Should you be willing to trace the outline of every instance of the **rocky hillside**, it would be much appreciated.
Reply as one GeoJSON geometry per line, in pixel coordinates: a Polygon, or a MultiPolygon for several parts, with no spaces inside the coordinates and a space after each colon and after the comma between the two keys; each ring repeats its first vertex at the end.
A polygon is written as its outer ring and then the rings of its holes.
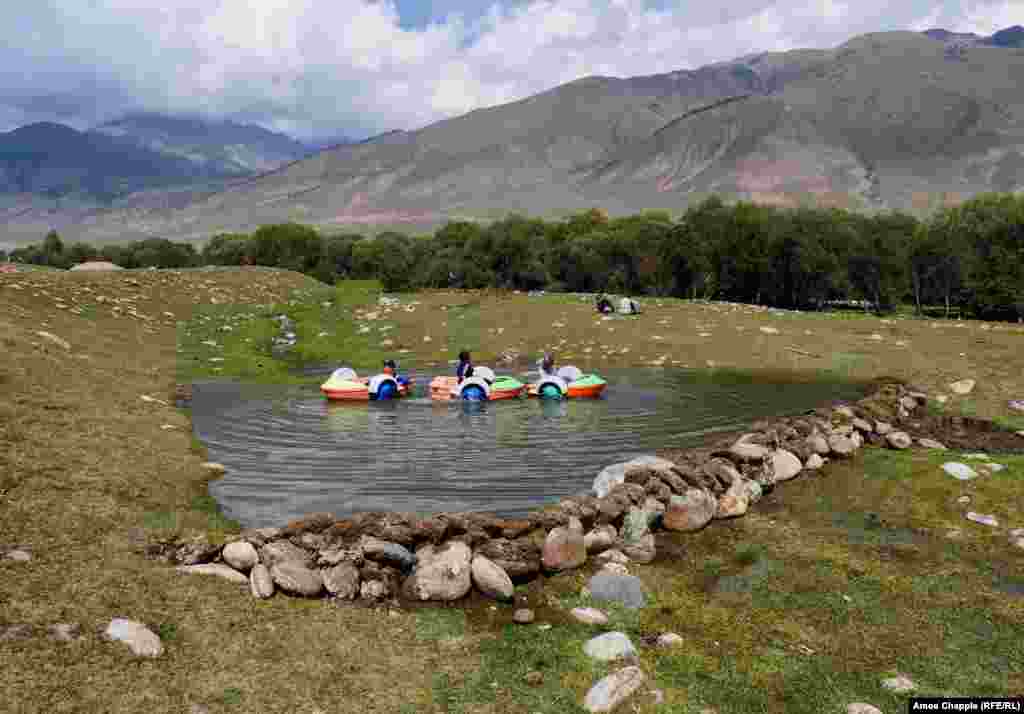
{"type": "MultiPolygon", "coordinates": [[[[172,238],[203,238],[219,230],[248,230],[267,222],[294,220],[325,226],[430,228],[451,217],[488,218],[514,211],[546,216],[598,205],[615,215],[656,208],[676,210],[710,193],[791,206],[803,201],[865,209],[901,208],[919,212],[984,191],[1020,189],[1024,181],[1024,51],[1008,46],[1020,33],[1013,27],[982,42],[961,42],[917,32],[863,34],[834,49],[758,54],[689,71],[631,78],[587,77],[516,102],[475,111],[410,132],[393,132],[360,144],[337,147],[176,208],[139,205],[92,216],[63,230],[73,238],[103,241],[138,238],[150,231],[172,238]]],[[[31,228],[34,239],[44,226],[37,221],[31,228]]],[[[10,232],[30,226],[7,223],[10,232]]]]}

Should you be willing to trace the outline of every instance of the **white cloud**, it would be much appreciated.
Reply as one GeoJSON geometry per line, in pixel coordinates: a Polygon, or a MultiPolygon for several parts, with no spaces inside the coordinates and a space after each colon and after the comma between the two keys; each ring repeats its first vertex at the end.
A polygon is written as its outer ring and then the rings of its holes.
{"type": "Polygon", "coordinates": [[[536,0],[508,5],[479,3],[481,14],[471,17],[453,11],[472,4],[451,0],[445,20],[417,28],[404,27],[393,0],[162,0],[63,0],[58,4],[3,3],[0,21],[8,30],[0,54],[0,120],[7,125],[46,117],[47,106],[81,106],[80,124],[107,118],[132,107],[171,112],[205,111],[217,115],[243,115],[271,126],[371,132],[394,128],[411,128],[472,109],[521,98],[589,74],[625,76],[670,72],[762,51],[836,46],[858,33],[937,26],[986,34],[1020,21],[1020,0],[935,4],[926,0],[913,0],[896,6],[888,0],[798,0],[794,2],[747,0],[722,4],[633,0],[536,0]]]}

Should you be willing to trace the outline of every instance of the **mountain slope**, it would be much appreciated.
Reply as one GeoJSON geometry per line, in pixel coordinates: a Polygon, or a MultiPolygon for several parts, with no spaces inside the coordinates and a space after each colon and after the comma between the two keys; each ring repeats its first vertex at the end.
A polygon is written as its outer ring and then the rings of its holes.
{"type": "Polygon", "coordinates": [[[834,49],[758,54],[693,70],[633,78],[587,77],[510,104],[481,109],[410,132],[392,132],[359,144],[337,147],[199,198],[181,208],[136,206],[95,214],[67,230],[90,240],[118,240],[154,233],[175,238],[203,238],[222,230],[250,230],[269,221],[297,220],[327,227],[404,225],[413,231],[433,227],[451,217],[490,218],[512,211],[549,216],[599,205],[616,215],[654,208],[676,210],[709,193],[786,205],[808,202],[865,209],[901,208],[924,213],[942,201],[990,190],[1024,189],[1024,51],[979,42],[950,51],[950,40],[913,31],[861,35],[834,49]]]}
{"type": "Polygon", "coordinates": [[[247,175],[273,169],[312,153],[309,147],[287,136],[255,126],[232,122],[172,117],[149,113],[138,113],[97,126],[93,131],[112,137],[117,137],[131,144],[172,157],[183,158],[201,167],[213,175],[247,175]]]}

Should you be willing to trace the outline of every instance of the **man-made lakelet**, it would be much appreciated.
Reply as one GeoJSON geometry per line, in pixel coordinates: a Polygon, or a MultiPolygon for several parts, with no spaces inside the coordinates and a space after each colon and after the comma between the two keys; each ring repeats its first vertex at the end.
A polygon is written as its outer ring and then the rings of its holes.
{"type": "Polygon", "coordinates": [[[605,397],[595,400],[544,401],[527,398],[494,402],[431,401],[426,376],[415,377],[415,397],[378,403],[334,404],[325,401],[316,386],[290,387],[211,382],[195,384],[191,406],[196,435],[207,445],[210,459],[225,464],[228,475],[209,486],[227,515],[248,527],[276,526],[313,511],[328,511],[340,517],[358,511],[429,512],[475,510],[515,516],[568,495],[588,491],[597,472],[605,466],[654,449],[695,445],[708,433],[737,428],[761,418],[804,412],[833,400],[860,398],[866,387],[838,381],[791,382],[741,375],[681,370],[639,369],[608,371],[605,397]]]}

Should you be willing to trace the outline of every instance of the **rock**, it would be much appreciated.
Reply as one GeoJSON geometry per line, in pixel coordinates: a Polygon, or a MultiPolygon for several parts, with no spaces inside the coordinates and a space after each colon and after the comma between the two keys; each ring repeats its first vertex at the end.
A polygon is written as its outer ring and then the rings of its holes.
{"type": "Polygon", "coordinates": [[[761,500],[763,496],[763,488],[760,483],[747,479],[742,479],[741,483],[743,489],[747,496],[748,504],[754,504],[761,500]]]}
{"type": "Polygon", "coordinates": [[[779,330],[776,328],[768,326],[762,326],[758,329],[763,333],[768,334],[779,334],[779,330]]]}
{"type": "Polygon", "coordinates": [[[164,649],[159,637],[144,624],[123,618],[114,618],[108,625],[103,634],[109,640],[122,642],[127,645],[134,655],[142,657],[158,657],[163,653],[164,649]]]}
{"type": "Polygon", "coordinates": [[[602,661],[609,661],[637,655],[637,651],[628,637],[623,632],[609,632],[593,638],[584,644],[584,652],[592,658],[602,661]]]}
{"type": "Polygon", "coordinates": [[[563,527],[557,527],[549,532],[543,547],[541,560],[544,568],[555,571],[575,568],[581,566],[586,560],[586,550],[584,538],[581,534],[573,532],[563,527]]]}
{"type": "Polygon", "coordinates": [[[911,437],[903,431],[891,431],[886,434],[886,443],[892,448],[898,450],[904,450],[910,448],[913,442],[911,437]]]}
{"type": "Polygon", "coordinates": [[[215,558],[221,550],[220,546],[208,543],[204,538],[196,538],[191,542],[185,543],[178,548],[175,554],[174,559],[179,563],[183,565],[192,565],[209,562],[215,558]]]}
{"type": "Polygon", "coordinates": [[[47,627],[48,633],[51,639],[62,642],[72,642],[81,639],[81,628],[79,624],[75,623],[71,624],[67,623],[58,623],[47,627]]]}
{"type": "Polygon", "coordinates": [[[566,527],[571,533],[581,536],[584,536],[584,529],[581,521],[576,517],[570,517],[566,527]]]}
{"type": "Polygon", "coordinates": [[[880,435],[884,436],[888,434],[893,431],[893,426],[886,422],[876,420],[875,423],[874,431],[880,435]]]}
{"type": "Polygon", "coordinates": [[[189,574],[213,575],[241,584],[248,584],[249,580],[245,575],[227,565],[220,563],[212,563],[187,566],[180,566],[175,569],[178,572],[189,574]]]}
{"type": "Polygon", "coordinates": [[[683,637],[675,633],[664,633],[659,635],[655,643],[657,647],[666,648],[670,648],[683,645],[683,637]]]}
{"type": "Polygon", "coordinates": [[[949,399],[948,395],[937,395],[935,398],[936,402],[940,405],[944,405],[948,400],[949,399]]]}
{"type": "Polygon", "coordinates": [[[411,570],[417,562],[416,556],[407,549],[399,544],[382,540],[372,537],[365,537],[361,542],[362,553],[365,558],[379,562],[390,563],[403,570],[411,570]]]}
{"type": "Polygon", "coordinates": [[[965,464],[957,462],[947,462],[942,465],[942,469],[948,474],[959,480],[971,480],[978,476],[977,472],[969,466],[965,464]]]}
{"type": "Polygon", "coordinates": [[[1024,430],[1018,430],[1020,431],[1016,431],[1015,434],[1020,437],[1024,437],[1024,430]]]}
{"type": "Polygon", "coordinates": [[[644,675],[641,669],[635,666],[630,666],[612,673],[597,682],[588,692],[584,701],[584,707],[590,712],[594,714],[613,711],[636,692],[644,682],[644,675]]]}
{"type": "Polygon", "coordinates": [[[622,604],[627,608],[636,609],[643,607],[646,601],[641,581],[637,577],[608,574],[600,572],[589,579],[588,586],[592,598],[596,601],[616,602],[622,604]]]}
{"type": "Polygon", "coordinates": [[[33,629],[31,625],[25,624],[12,624],[14,625],[0,626],[0,642],[30,639],[33,634],[33,629]]]}
{"type": "Polygon", "coordinates": [[[233,568],[237,570],[247,572],[259,562],[259,556],[254,546],[246,541],[235,541],[224,546],[221,555],[224,561],[233,568]]]}
{"type": "Polygon", "coordinates": [[[662,518],[667,506],[652,497],[648,497],[643,503],[642,508],[646,515],[649,528],[654,528],[662,518]]]}
{"type": "Polygon", "coordinates": [[[363,565],[364,561],[363,553],[361,548],[357,547],[353,548],[332,548],[319,551],[317,555],[317,564],[323,567],[332,567],[344,562],[350,563],[357,568],[363,565]]]}
{"type": "Polygon", "coordinates": [[[729,448],[729,455],[739,462],[755,462],[762,461],[770,455],[771,450],[763,446],[745,441],[748,437],[753,436],[748,434],[742,437],[729,448]]]}
{"type": "Polygon", "coordinates": [[[28,551],[20,549],[14,549],[6,552],[4,555],[5,559],[17,562],[29,562],[32,560],[32,556],[28,551]]]}
{"type": "Polygon", "coordinates": [[[603,625],[608,623],[608,616],[603,612],[595,608],[582,608],[578,607],[572,609],[570,613],[574,619],[581,623],[591,625],[603,625]]]}
{"type": "Polygon", "coordinates": [[[918,444],[922,447],[928,449],[943,450],[947,450],[946,446],[940,442],[927,438],[918,439],[918,444]]]}
{"type": "Polygon", "coordinates": [[[884,714],[881,710],[870,704],[857,702],[847,705],[846,710],[846,714],[884,714]]]}
{"type": "Polygon", "coordinates": [[[716,511],[714,518],[719,519],[736,517],[744,515],[748,509],[749,505],[749,496],[741,480],[733,484],[729,488],[723,495],[718,498],[716,511]]]}
{"type": "Polygon", "coordinates": [[[649,523],[647,515],[643,509],[634,507],[629,511],[624,519],[620,535],[623,542],[629,544],[635,544],[644,536],[649,532],[649,523]]]}
{"type": "Polygon", "coordinates": [[[599,562],[611,562],[623,564],[627,564],[630,562],[628,557],[618,549],[610,549],[599,554],[596,558],[599,562]]]}
{"type": "Polygon", "coordinates": [[[965,515],[968,520],[993,527],[998,527],[998,520],[992,515],[984,514],[980,514],[973,512],[969,512],[965,515]]]}
{"type": "Polygon", "coordinates": [[[806,440],[807,445],[816,453],[822,456],[827,456],[831,450],[828,442],[824,436],[819,433],[815,433],[807,437],[806,440]]]}
{"type": "Polygon", "coordinates": [[[323,584],[328,593],[340,599],[349,600],[354,599],[360,592],[360,576],[358,568],[352,562],[342,562],[322,572],[323,584]]]}
{"type": "Polygon", "coordinates": [[[833,412],[838,415],[847,419],[852,420],[856,418],[856,415],[853,411],[849,406],[842,405],[833,409],[833,412]]]}
{"type": "Polygon", "coordinates": [[[873,431],[872,424],[866,420],[861,418],[855,418],[852,423],[853,427],[859,431],[865,434],[869,434],[873,431]]]}
{"type": "Polygon", "coordinates": [[[324,582],[320,571],[311,569],[301,562],[290,560],[274,564],[270,568],[270,574],[275,584],[286,592],[297,595],[312,597],[320,595],[324,588],[324,582]]]}
{"type": "Polygon", "coordinates": [[[617,537],[617,533],[615,527],[609,524],[605,524],[595,528],[585,535],[584,540],[585,548],[588,554],[593,553],[599,553],[606,550],[611,547],[617,537]]]}
{"type": "Polygon", "coordinates": [[[266,565],[259,563],[254,566],[250,572],[249,582],[252,595],[258,599],[266,599],[271,597],[274,593],[275,588],[274,581],[266,565]]]}
{"type": "Polygon", "coordinates": [[[360,597],[366,600],[377,600],[385,598],[390,595],[390,589],[387,583],[381,580],[374,579],[365,581],[360,585],[360,597]]]}
{"type": "Polygon", "coordinates": [[[689,489],[681,496],[674,496],[669,499],[668,507],[665,511],[665,516],[662,520],[663,526],[670,531],[698,531],[707,525],[715,515],[719,503],[709,492],[698,489],[689,489]]]}
{"type": "MultiPolygon", "coordinates": [[[[464,597],[472,588],[471,571],[471,552],[469,546],[459,541],[450,541],[436,550],[432,545],[425,546],[417,552],[419,563],[413,575],[406,579],[404,587],[406,593],[411,599],[424,601],[431,600],[452,601],[464,597]]],[[[578,537],[582,545],[582,536],[578,537]]]]}
{"type": "Polygon", "coordinates": [[[883,679],[881,683],[886,690],[899,694],[909,693],[917,688],[916,684],[906,676],[900,675],[892,678],[883,679]]]}
{"type": "Polygon", "coordinates": [[[638,466],[645,466],[657,469],[669,469],[675,466],[673,462],[651,455],[644,455],[625,462],[614,464],[604,468],[595,478],[592,488],[595,495],[599,498],[605,497],[615,485],[624,483],[626,470],[638,466]]]}
{"type": "Polygon", "coordinates": [[[773,479],[775,483],[789,480],[797,476],[802,469],[802,465],[799,459],[792,453],[782,449],[772,452],[771,457],[772,466],[774,473],[773,479]]]}
{"type": "Polygon", "coordinates": [[[961,395],[969,394],[974,388],[977,382],[973,379],[964,379],[953,383],[949,384],[949,388],[954,394],[961,395]]]}
{"type": "Polygon", "coordinates": [[[804,468],[808,470],[818,470],[824,466],[824,459],[817,453],[813,453],[807,460],[804,465],[804,468]]]}
{"type": "Polygon", "coordinates": [[[907,412],[911,412],[918,407],[917,402],[913,397],[905,396],[900,398],[898,405],[907,412]]]}
{"type": "Polygon", "coordinates": [[[535,671],[530,671],[524,677],[524,681],[530,686],[536,687],[542,685],[544,680],[543,672],[535,671]]]}
{"type": "Polygon", "coordinates": [[[36,335],[66,350],[70,350],[71,346],[67,341],[51,333],[44,331],[37,331],[36,335]]]}
{"type": "Polygon", "coordinates": [[[831,453],[841,457],[849,457],[856,451],[857,447],[851,439],[845,436],[839,435],[833,435],[828,438],[828,443],[831,453]]]}
{"type": "Polygon", "coordinates": [[[481,592],[490,597],[500,600],[510,600],[514,593],[513,583],[506,572],[492,561],[481,555],[476,555],[471,562],[471,569],[472,581],[481,592]]]}
{"type": "Polygon", "coordinates": [[[630,574],[626,566],[620,563],[614,562],[605,562],[601,567],[601,572],[617,575],[628,575],[630,574]]]}
{"type": "Polygon", "coordinates": [[[540,549],[530,539],[522,539],[512,540],[499,538],[488,541],[476,549],[476,553],[487,557],[506,572],[510,578],[523,578],[531,576],[540,571],[540,549]]]}
{"type": "Polygon", "coordinates": [[[854,446],[855,449],[858,449],[862,447],[864,443],[864,439],[860,431],[853,431],[848,437],[854,446]]]}
{"type": "Polygon", "coordinates": [[[653,534],[648,532],[634,542],[624,543],[621,546],[622,552],[632,560],[641,563],[650,563],[656,558],[656,542],[653,534]]]}
{"type": "Polygon", "coordinates": [[[215,462],[206,462],[201,464],[201,468],[205,470],[210,476],[219,476],[226,473],[226,468],[223,464],[215,462]]]}
{"type": "Polygon", "coordinates": [[[313,559],[309,552],[285,540],[281,540],[265,544],[259,551],[261,562],[271,568],[278,563],[289,562],[296,562],[302,564],[309,564],[313,559]]]}
{"type": "Polygon", "coordinates": [[[513,621],[518,624],[529,624],[534,622],[535,616],[534,611],[528,608],[519,608],[513,614],[513,621]]]}

